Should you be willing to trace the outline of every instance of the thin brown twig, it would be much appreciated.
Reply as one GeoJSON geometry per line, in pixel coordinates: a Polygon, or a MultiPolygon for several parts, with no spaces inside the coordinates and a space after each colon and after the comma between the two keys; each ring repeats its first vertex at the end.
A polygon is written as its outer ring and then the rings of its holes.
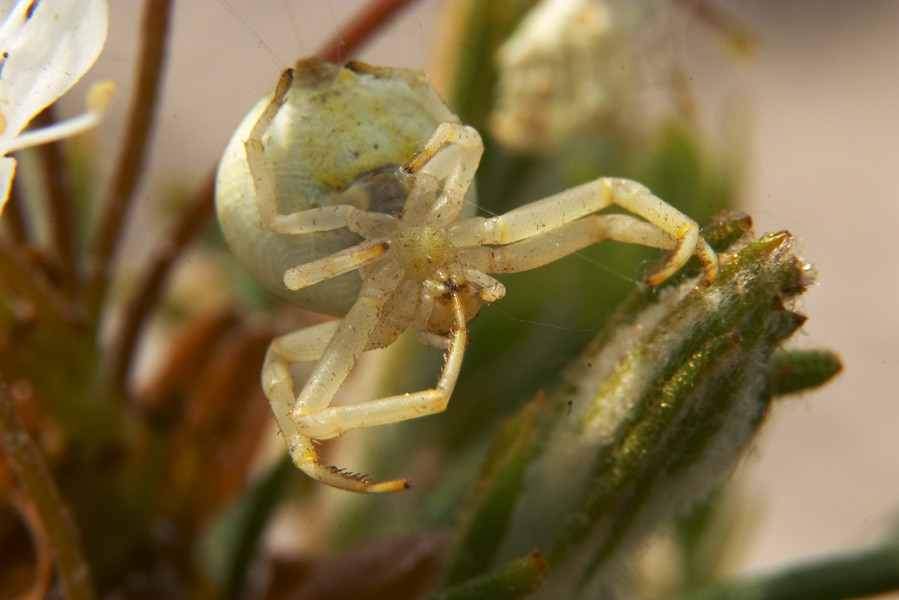
{"type": "Polygon", "coordinates": [[[28,301],[39,319],[54,328],[68,327],[73,316],[68,312],[65,300],[53,286],[47,280],[43,271],[33,267],[24,260],[19,247],[14,246],[4,239],[0,239],[0,281],[2,285],[28,301]]]}
{"type": "Polygon", "coordinates": [[[0,381],[0,439],[7,459],[16,473],[22,488],[32,501],[46,529],[56,563],[58,577],[69,600],[92,600],[96,598],[89,567],[81,546],[80,535],[68,508],[49,471],[38,448],[25,428],[11,395],[5,383],[0,381]]]}
{"type": "Polygon", "coordinates": [[[22,246],[30,243],[31,237],[31,233],[26,224],[26,221],[21,194],[21,181],[17,178],[13,178],[9,197],[3,211],[3,216],[2,221],[9,232],[12,242],[17,246],[22,246]]]}
{"type": "Polygon", "coordinates": [[[752,58],[756,51],[756,42],[752,33],[741,24],[734,16],[717,4],[704,0],[672,0],[674,4],[678,5],[696,19],[702,25],[722,39],[737,58],[752,58]]]}
{"type": "Polygon", "coordinates": [[[112,384],[117,392],[116,397],[125,398],[126,384],[138,337],[148,317],[158,304],[175,262],[182,255],[185,248],[201,230],[213,213],[214,199],[215,174],[212,170],[170,234],[166,237],[157,249],[146,270],[141,282],[136,289],[133,301],[126,311],[121,333],[117,342],[112,375],[112,384]]]}
{"type": "MultiPolygon", "coordinates": [[[[47,207],[54,248],[59,263],[62,288],[70,293],[77,289],[80,281],[76,225],[73,203],[74,195],[68,165],[59,142],[38,145],[37,150],[43,169],[47,190],[47,207]]],[[[35,125],[41,127],[53,124],[55,120],[55,108],[51,105],[36,116],[35,125]]]]}
{"type": "Polygon", "coordinates": [[[138,63],[138,72],[128,117],[124,144],[104,205],[103,216],[95,253],[92,277],[88,285],[86,298],[88,314],[92,322],[96,323],[108,284],[109,274],[125,219],[144,166],[149,144],[150,132],[156,116],[162,81],[161,76],[166,54],[165,48],[170,26],[173,0],[144,0],[142,29],[143,33],[138,63]]]}
{"type": "Polygon", "coordinates": [[[18,600],[39,600],[45,598],[51,581],[53,568],[52,549],[48,533],[34,503],[26,494],[14,489],[4,491],[3,498],[19,515],[21,519],[28,529],[31,536],[35,554],[34,580],[29,590],[20,596],[18,600]]]}
{"type": "Polygon", "coordinates": [[[344,62],[363,45],[403,8],[415,0],[373,0],[350,21],[345,25],[323,45],[317,54],[318,58],[326,62],[344,62]]]}

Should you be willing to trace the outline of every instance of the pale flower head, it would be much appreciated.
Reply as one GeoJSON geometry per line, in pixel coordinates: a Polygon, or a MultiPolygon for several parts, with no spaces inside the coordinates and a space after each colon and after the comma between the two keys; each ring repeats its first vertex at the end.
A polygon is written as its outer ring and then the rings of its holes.
{"type": "Polygon", "coordinates": [[[99,84],[91,90],[88,100],[88,112],[76,118],[42,129],[21,133],[31,120],[65,93],[83,76],[95,61],[105,43],[108,20],[107,0],[19,0],[14,3],[0,0],[0,16],[3,20],[0,26],[0,213],[8,197],[16,161],[6,155],[13,151],[77,134],[95,125],[112,92],[113,86],[110,81],[99,84]]]}

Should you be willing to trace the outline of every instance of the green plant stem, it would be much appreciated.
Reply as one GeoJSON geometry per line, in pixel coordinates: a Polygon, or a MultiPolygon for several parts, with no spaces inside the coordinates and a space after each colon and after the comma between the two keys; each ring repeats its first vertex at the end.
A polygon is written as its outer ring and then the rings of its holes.
{"type": "Polygon", "coordinates": [[[493,56],[500,45],[507,39],[526,12],[533,7],[533,2],[517,0],[493,0],[489,2],[465,2],[463,21],[461,26],[465,34],[454,54],[455,61],[452,65],[453,83],[447,102],[452,109],[465,123],[478,129],[484,136],[487,132],[486,119],[494,100],[494,91],[497,75],[494,61],[484,59],[493,56]]]}
{"type": "Polygon", "coordinates": [[[885,546],[853,554],[835,557],[798,566],[772,575],[721,584],[682,595],[678,600],[838,600],[867,597],[892,591],[899,590],[899,543],[894,542],[885,546]]]}
{"type": "Polygon", "coordinates": [[[535,415],[543,402],[535,401],[526,406],[517,417],[508,422],[497,439],[486,461],[485,471],[481,476],[481,490],[477,511],[471,514],[465,531],[457,545],[457,550],[449,561],[444,578],[444,588],[457,585],[482,573],[485,565],[489,564],[495,554],[502,539],[523,481],[524,472],[529,458],[529,448],[535,434],[535,415]]]}
{"type": "Polygon", "coordinates": [[[138,73],[127,120],[127,128],[122,149],[104,205],[95,254],[94,270],[88,286],[86,299],[89,317],[92,323],[97,323],[107,287],[112,262],[119,243],[124,222],[144,166],[149,144],[150,133],[158,107],[162,81],[161,75],[165,59],[165,44],[169,33],[173,1],[169,0],[146,0],[144,4],[142,26],[143,33],[138,63],[138,73]]]}
{"type": "Polygon", "coordinates": [[[271,470],[245,497],[242,501],[244,507],[242,526],[236,538],[231,564],[228,569],[228,581],[226,587],[226,598],[237,599],[242,597],[247,576],[266,524],[272,516],[276,503],[280,499],[287,480],[294,472],[295,468],[289,457],[285,456],[271,470]]]}
{"type": "Polygon", "coordinates": [[[96,598],[88,564],[81,547],[79,532],[63,499],[37,447],[26,430],[5,383],[0,382],[0,437],[7,459],[14,469],[23,488],[34,504],[47,532],[57,567],[58,576],[69,600],[90,600],[96,598]]]}
{"type": "Polygon", "coordinates": [[[512,561],[500,569],[471,579],[464,583],[450,587],[431,596],[429,600],[476,600],[486,598],[493,600],[515,600],[526,597],[532,593],[540,584],[547,571],[547,565],[545,559],[536,550],[526,557],[512,561]]]}

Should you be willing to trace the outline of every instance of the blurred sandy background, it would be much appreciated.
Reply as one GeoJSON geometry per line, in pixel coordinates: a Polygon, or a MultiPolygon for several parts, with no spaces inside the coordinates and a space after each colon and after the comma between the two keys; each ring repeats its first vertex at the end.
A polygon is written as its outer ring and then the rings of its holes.
{"type": "MultiPolygon", "coordinates": [[[[761,439],[737,474],[760,521],[739,570],[754,571],[810,556],[852,549],[870,541],[896,525],[899,514],[899,310],[899,245],[896,240],[899,219],[899,2],[865,0],[801,2],[765,1],[720,3],[758,37],[759,53],[754,61],[740,66],[730,62],[719,41],[697,29],[683,29],[679,40],[710,134],[734,110],[750,118],[749,136],[745,141],[748,165],[744,208],[754,215],[758,232],[788,229],[802,240],[802,253],[819,271],[819,286],[807,293],[799,308],[811,317],[798,341],[802,346],[834,348],[844,356],[845,372],[828,388],[778,405],[761,439]]],[[[354,0],[237,1],[181,0],[176,13],[169,71],[149,178],[158,185],[145,189],[148,203],[165,189],[157,184],[179,182],[191,190],[214,163],[242,114],[273,84],[280,69],[312,51],[361,4],[354,0]]],[[[423,68],[427,63],[441,1],[425,0],[410,10],[358,58],[374,63],[423,68]]],[[[112,77],[129,89],[140,6],[136,0],[112,0],[109,44],[87,80],[112,77]]],[[[127,99],[122,98],[102,134],[117,136],[127,99]]],[[[133,256],[140,256],[147,243],[135,229],[133,256]]]]}

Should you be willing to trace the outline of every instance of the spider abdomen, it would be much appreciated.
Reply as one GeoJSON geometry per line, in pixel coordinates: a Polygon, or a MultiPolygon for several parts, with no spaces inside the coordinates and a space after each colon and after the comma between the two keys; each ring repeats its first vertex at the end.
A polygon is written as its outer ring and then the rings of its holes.
{"type": "MultiPolygon", "coordinates": [[[[279,213],[290,214],[313,208],[349,203],[363,210],[393,214],[400,212],[405,201],[404,181],[397,174],[398,166],[406,163],[422,148],[441,122],[458,122],[420,72],[352,63],[345,66],[323,63],[315,59],[300,60],[286,99],[261,139],[279,213]]],[[[246,156],[245,143],[257,121],[273,97],[270,93],[252,108],[235,131],[224,152],[217,175],[216,204],[219,222],[225,237],[238,262],[269,290],[302,307],[341,316],[354,304],[362,282],[358,272],[350,272],[299,290],[288,290],[282,281],[286,270],[325,257],[359,243],[362,238],[345,228],[296,235],[273,233],[260,217],[255,189],[246,156]]]]}

